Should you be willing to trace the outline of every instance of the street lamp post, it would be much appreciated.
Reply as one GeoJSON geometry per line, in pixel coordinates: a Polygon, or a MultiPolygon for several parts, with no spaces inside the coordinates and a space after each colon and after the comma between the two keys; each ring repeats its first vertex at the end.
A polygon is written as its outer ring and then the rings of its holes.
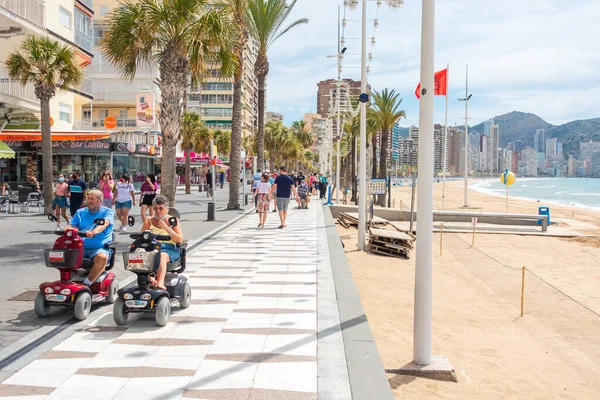
{"type": "Polygon", "coordinates": [[[468,209],[468,168],[469,170],[468,150],[468,102],[472,96],[472,94],[468,94],[468,64],[466,67],[466,75],[465,98],[458,99],[465,102],[465,151],[464,155],[465,159],[464,184],[464,203],[463,207],[468,209]]]}
{"type": "MultiPolygon", "coordinates": [[[[360,140],[359,171],[359,201],[358,224],[358,244],[357,248],[360,250],[365,250],[366,230],[366,212],[367,196],[366,185],[367,187],[366,176],[366,114],[367,106],[366,102],[360,102],[360,140]]],[[[366,74],[367,54],[367,21],[366,17],[367,11],[367,0],[362,0],[362,22],[361,67],[361,94],[365,94],[367,90],[366,74]]]]}

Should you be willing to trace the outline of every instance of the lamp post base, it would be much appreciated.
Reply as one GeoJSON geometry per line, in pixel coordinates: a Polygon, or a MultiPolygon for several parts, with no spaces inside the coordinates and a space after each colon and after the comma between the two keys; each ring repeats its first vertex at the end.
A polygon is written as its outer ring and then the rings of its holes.
{"type": "Polygon", "coordinates": [[[386,369],[386,373],[415,376],[435,380],[444,381],[457,382],[457,377],[454,368],[446,357],[433,355],[431,361],[431,363],[427,365],[423,365],[412,362],[398,369],[386,369]]]}

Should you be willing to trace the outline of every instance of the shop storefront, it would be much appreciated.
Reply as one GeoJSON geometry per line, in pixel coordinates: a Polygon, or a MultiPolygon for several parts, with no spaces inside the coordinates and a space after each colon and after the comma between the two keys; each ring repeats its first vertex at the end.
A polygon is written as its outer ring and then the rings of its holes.
{"type": "MultiPolygon", "coordinates": [[[[154,146],[131,143],[115,143],[106,138],[98,140],[69,140],[53,141],[53,173],[55,177],[61,174],[68,178],[74,169],[81,171],[83,179],[93,187],[99,181],[104,170],[112,171],[115,181],[123,172],[129,174],[132,178],[136,190],[140,188],[144,180],[145,174],[154,172],[154,146]]],[[[7,140],[6,144],[15,151],[15,159],[0,159],[0,172],[2,181],[17,182],[25,182],[29,177],[34,176],[41,181],[42,177],[42,141],[13,141],[7,140]]]]}
{"type": "Polygon", "coordinates": [[[140,144],[130,143],[111,143],[112,157],[112,171],[114,179],[118,179],[121,174],[126,173],[131,176],[135,189],[139,190],[144,181],[146,174],[155,173],[155,156],[156,150],[155,146],[140,144]]]}

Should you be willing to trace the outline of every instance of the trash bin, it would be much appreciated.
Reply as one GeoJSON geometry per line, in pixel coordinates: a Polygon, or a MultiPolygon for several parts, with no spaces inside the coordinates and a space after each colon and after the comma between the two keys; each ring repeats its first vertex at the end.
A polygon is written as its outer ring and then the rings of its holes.
{"type": "MultiPolygon", "coordinates": [[[[549,226],[550,224],[550,212],[549,208],[550,207],[542,206],[538,208],[538,215],[543,215],[547,216],[547,222],[549,226]]],[[[539,220],[537,221],[538,225],[542,225],[542,220],[539,220]]]]}

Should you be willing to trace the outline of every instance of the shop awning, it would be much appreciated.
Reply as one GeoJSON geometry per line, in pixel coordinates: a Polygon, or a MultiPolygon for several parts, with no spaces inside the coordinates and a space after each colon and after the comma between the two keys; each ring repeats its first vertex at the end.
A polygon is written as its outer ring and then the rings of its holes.
{"type": "MultiPolygon", "coordinates": [[[[76,140],[80,141],[105,139],[110,137],[110,132],[102,131],[56,131],[51,133],[52,137],[52,141],[71,141],[76,140]]],[[[0,133],[0,140],[21,141],[41,141],[42,139],[41,131],[37,130],[36,131],[28,130],[5,130],[0,133]]]]}
{"type": "Polygon", "coordinates": [[[15,157],[15,153],[8,145],[1,141],[0,142],[0,158],[5,158],[14,159],[15,157]]]}

